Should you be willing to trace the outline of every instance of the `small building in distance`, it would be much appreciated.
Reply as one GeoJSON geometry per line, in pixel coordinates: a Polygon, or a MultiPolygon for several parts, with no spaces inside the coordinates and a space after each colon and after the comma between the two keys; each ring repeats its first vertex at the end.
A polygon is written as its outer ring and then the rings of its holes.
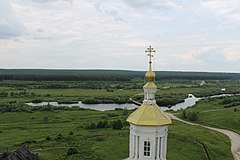
{"type": "Polygon", "coordinates": [[[38,154],[36,153],[31,152],[26,146],[22,146],[21,148],[17,149],[17,150],[12,152],[8,152],[0,153],[0,160],[38,160],[38,154]]]}

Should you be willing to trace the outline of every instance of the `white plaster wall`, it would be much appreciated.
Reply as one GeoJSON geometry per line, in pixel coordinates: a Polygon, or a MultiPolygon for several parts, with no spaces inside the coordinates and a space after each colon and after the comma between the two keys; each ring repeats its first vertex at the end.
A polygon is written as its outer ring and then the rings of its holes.
{"type": "Polygon", "coordinates": [[[130,141],[129,152],[130,150],[129,156],[129,160],[166,160],[167,142],[168,126],[138,126],[131,124],[130,125],[130,141]],[[150,157],[145,157],[144,154],[144,141],[150,141],[150,157]],[[160,146],[159,145],[159,140],[161,137],[161,152],[160,150],[161,156],[159,153],[160,146]],[[138,148],[138,144],[137,137],[139,137],[139,146],[138,148]],[[156,142],[156,138],[158,138],[158,142],[156,142]],[[134,141],[134,137],[136,137],[135,139],[134,141]],[[157,143],[158,145],[155,144],[157,143]],[[157,150],[157,154],[156,152],[157,150]]]}
{"type": "Polygon", "coordinates": [[[157,89],[154,89],[144,88],[144,99],[143,104],[156,104],[155,96],[156,90],[157,89]]]}

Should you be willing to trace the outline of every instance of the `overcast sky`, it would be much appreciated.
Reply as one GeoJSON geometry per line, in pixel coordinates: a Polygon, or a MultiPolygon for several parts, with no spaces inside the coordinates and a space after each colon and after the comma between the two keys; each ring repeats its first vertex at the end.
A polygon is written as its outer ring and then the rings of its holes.
{"type": "Polygon", "coordinates": [[[146,70],[147,66],[147,57],[144,51],[151,44],[156,50],[154,61],[154,70],[206,71],[240,72],[240,0],[0,0],[0,68],[56,68],[60,69],[64,68],[71,69],[119,69],[146,70]]]}

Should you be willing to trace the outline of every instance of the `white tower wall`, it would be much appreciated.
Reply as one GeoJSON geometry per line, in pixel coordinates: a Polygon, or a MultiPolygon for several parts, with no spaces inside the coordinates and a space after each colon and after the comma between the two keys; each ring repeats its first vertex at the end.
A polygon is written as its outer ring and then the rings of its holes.
{"type": "Polygon", "coordinates": [[[144,99],[143,104],[156,104],[155,96],[156,90],[156,88],[143,88],[144,90],[144,99]]]}
{"type": "Polygon", "coordinates": [[[129,153],[129,160],[166,160],[167,144],[168,127],[166,126],[155,126],[157,127],[149,126],[137,126],[133,124],[130,124],[130,134],[129,153]],[[146,142],[150,142],[150,155],[147,155],[148,149],[145,148],[148,147],[148,145],[146,145],[146,142]]]}

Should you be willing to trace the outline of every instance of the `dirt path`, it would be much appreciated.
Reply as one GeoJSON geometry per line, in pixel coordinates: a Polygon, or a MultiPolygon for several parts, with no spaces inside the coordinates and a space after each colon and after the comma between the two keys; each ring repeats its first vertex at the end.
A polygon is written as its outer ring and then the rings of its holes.
{"type": "Polygon", "coordinates": [[[235,160],[240,160],[240,135],[232,131],[231,131],[224,129],[215,128],[202,125],[185,121],[177,117],[170,113],[166,113],[168,116],[175,120],[181,121],[181,122],[192,125],[197,126],[201,126],[205,128],[219,132],[223,134],[224,134],[230,138],[231,142],[231,151],[233,155],[234,159],[235,160]]]}

